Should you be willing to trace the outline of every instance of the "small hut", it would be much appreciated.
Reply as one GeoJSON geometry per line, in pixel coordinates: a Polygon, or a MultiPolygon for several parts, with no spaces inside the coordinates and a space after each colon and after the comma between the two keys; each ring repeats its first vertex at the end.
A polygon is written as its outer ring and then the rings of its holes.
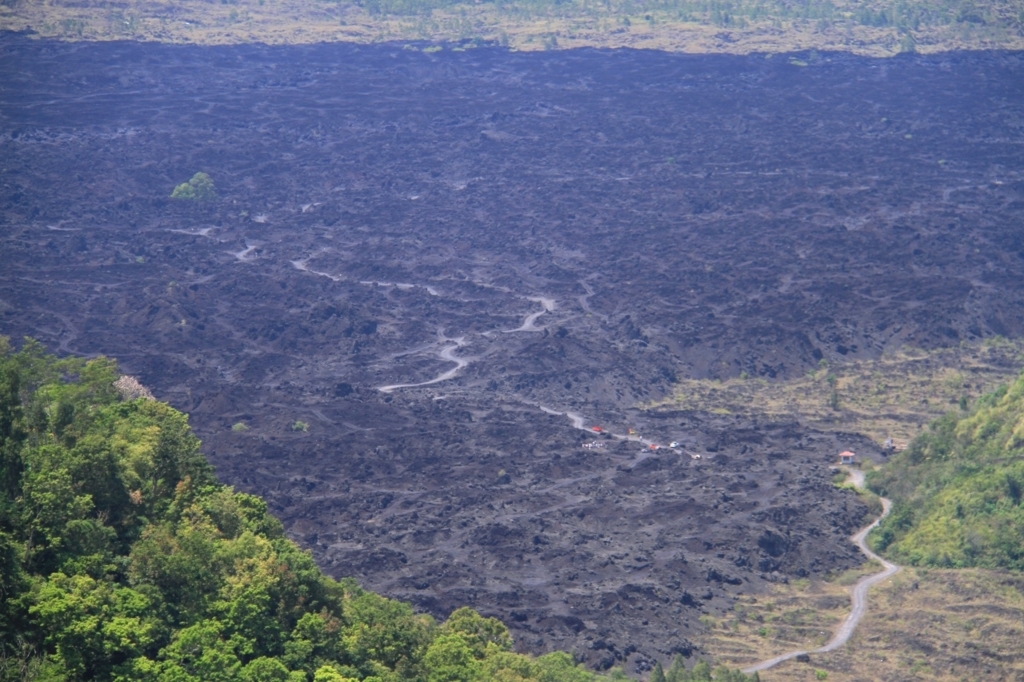
{"type": "Polygon", "coordinates": [[[839,454],[840,458],[840,463],[843,465],[854,465],[856,462],[856,454],[851,451],[844,451],[839,454]]]}

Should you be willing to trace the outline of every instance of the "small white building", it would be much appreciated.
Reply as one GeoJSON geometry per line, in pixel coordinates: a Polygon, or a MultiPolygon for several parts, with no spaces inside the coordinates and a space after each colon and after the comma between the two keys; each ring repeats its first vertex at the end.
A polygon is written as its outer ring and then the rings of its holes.
{"type": "Polygon", "coordinates": [[[843,465],[854,465],[856,462],[856,454],[851,451],[844,451],[839,454],[840,458],[840,463],[843,465]]]}

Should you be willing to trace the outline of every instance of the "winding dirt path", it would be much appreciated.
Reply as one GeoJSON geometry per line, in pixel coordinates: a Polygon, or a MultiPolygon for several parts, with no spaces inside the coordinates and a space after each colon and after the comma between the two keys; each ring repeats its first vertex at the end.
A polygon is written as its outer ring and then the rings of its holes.
{"type": "Polygon", "coordinates": [[[589,299],[595,294],[594,289],[590,286],[586,280],[580,280],[579,283],[583,288],[587,292],[583,295],[578,297],[577,299],[582,309],[589,315],[594,315],[600,317],[606,324],[610,320],[608,315],[595,312],[589,304],[589,299]]]}
{"type": "Polygon", "coordinates": [[[654,446],[654,450],[665,445],[660,445],[651,440],[638,435],[622,433],[613,433],[604,428],[599,431],[594,431],[593,427],[588,427],[586,421],[583,416],[573,412],[561,412],[544,407],[542,403],[538,406],[544,414],[553,415],[560,417],[567,417],[572,423],[572,428],[576,428],[596,436],[601,435],[608,435],[619,440],[631,440],[642,445],[654,446]]]}
{"type": "MultiPolygon", "coordinates": [[[[414,383],[388,385],[377,387],[380,392],[389,393],[397,389],[422,387],[444,382],[454,377],[462,369],[470,363],[470,359],[454,356],[455,351],[467,344],[466,337],[446,338],[439,331],[439,336],[442,342],[452,342],[452,344],[443,347],[439,353],[440,359],[455,363],[454,367],[427,381],[414,383]]],[[[523,322],[522,326],[508,332],[525,332],[543,331],[542,327],[536,327],[535,322],[537,318],[545,313],[553,312],[556,304],[554,299],[541,296],[528,298],[542,305],[541,311],[528,315],[523,322]]],[[[383,282],[360,282],[364,284],[374,284],[380,286],[391,286],[412,288],[419,285],[406,285],[383,282]]],[[[315,272],[307,268],[304,261],[291,261],[295,267],[309,272],[315,272]]],[[[438,295],[436,291],[429,287],[424,287],[432,295],[438,295]]]]}
{"type": "Polygon", "coordinates": [[[532,313],[526,316],[521,326],[515,329],[505,331],[504,333],[527,332],[542,332],[545,328],[536,326],[536,321],[542,314],[553,312],[555,308],[555,300],[547,297],[540,296],[536,297],[530,297],[527,299],[541,304],[542,310],[538,312],[532,313]]]}
{"type": "Polygon", "coordinates": [[[235,257],[238,260],[242,262],[247,262],[255,260],[255,256],[251,256],[249,255],[258,249],[262,242],[246,240],[245,241],[246,248],[236,252],[231,252],[235,257]]]}
{"type": "MultiPolygon", "coordinates": [[[[823,646],[815,649],[792,651],[758,663],[741,670],[747,674],[767,670],[782,662],[805,654],[830,652],[846,644],[852,635],[866,611],[867,603],[867,594],[871,586],[893,575],[900,570],[900,566],[883,559],[868,548],[865,541],[867,534],[881,522],[891,511],[891,501],[885,498],[880,498],[883,506],[883,512],[876,520],[853,535],[851,539],[869,559],[875,560],[883,566],[883,570],[879,573],[861,578],[854,586],[851,592],[851,610],[829,642],[823,646]]],[[[849,480],[858,488],[864,488],[864,472],[859,470],[850,470],[849,480]]]]}
{"type": "Polygon", "coordinates": [[[463,368],[469,364],[469,360],[455,356],[454,352],[458,349],[466,345],[465,337],[460,337],[452,339],[442,337],[442,342],[452,341],[451,345],[444,346],[439,353],[439,357],[443,360],[455,363],[456,366],[440,374],[433,379],[418,383],[389,385],[378,387],[379,391],[386,393],[402,388],[412,388],[426,386],[442,382],[452,378],[463,368]]]}

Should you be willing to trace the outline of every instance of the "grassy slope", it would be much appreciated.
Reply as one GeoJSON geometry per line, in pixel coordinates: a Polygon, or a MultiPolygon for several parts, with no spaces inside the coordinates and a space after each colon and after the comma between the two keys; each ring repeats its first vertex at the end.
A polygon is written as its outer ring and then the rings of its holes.
{"type": "Polygon", "coordinates": [[[855,361],[823,369],[792,380],[771,382],[760,379],[737,378],[724,381],[706,380],[683,380],[677,385],[673,395],[648,407],[652,409],[686,409],[759,415],[780,419],[793,419],[816,428],[864,434],[880,444],[892,437],[899,447],[906,446],[930,422],[957,406],[962,398],[971,401],[1015,376],[1024,362],[1024,342],[1002,340],[933,351],[905,349],[873,361],[855,361]],[[838,405],[832,406],[829,376],[834,376],[838,405]]]}
{"type": "MultiPolygon", "coordinates": [[[[948,570],[906,569],[872,591],[869,611],[848,645],[831,653],[812,655],[809,663],[789,661],[759,675],[762,682],[814,681],[816,669],[825,672],[830,682],[932,680],[1012,680],[1024,678],[1024,579],[1020,574],[982,569],[948,570]]],[[[848,599],[842,585],[851,575],[829,583],[797,583],[779,587],[775,593],[746,599],[728,616],[712,624],[708,648],[730,665],[740,666],[789,650],[817,646],[848,611],[848,599]],[[757,631],[765,626],[764,637],[757,631]]]]}
{"type": "Polygon", "coordinates": [[[870,488],[894,500],[893,514],[872,537],[874,546],[896,561],[914,565],[1024,569],[1024,374],[1017,380],[979,399],[968,414],[952,413],[934,422],[907,450],[894,457],[887,466],[867,476],[870,488]]]}
{"type": "Polygon", "coordinates": [[[113,3],[102,0],[5,0],[0,3],[0,29],[19,30],[31,28],[42,35],[74,40],[134,39],[207,44],[262,42],[273,44],[344,41],[496,41],[523,50],[583,47],[629,47],[699,53],[787,52],[805,50],[838,50],[876,56],[889,56],[908,49],[931,52],[959,49],[1024,49],[1024,9],[1017,0],[989,0],[981,4],[959,0],[813,0],[803,3],[762,0],[567,1],[525,0],[460,4],[449,0],[364,0],[360,2],[329,2],[314,0],[223,0],[219,3],[202,0],[129,0],[113,3]]]}
{"type": "MultiPolygon", "coordinates": [[[[810,663],[787,662],[761,675],[765,682],[814,679],[815,670],[827,674],[828,680],[959,680],[1024,678],[1024,578],[1020,572],[1024,543],[1024,377],[978,399],[969,411],[943,416],[884,467],[868,473],[868,481],[876,491],[894,498],[896,506],[893,522],[874,535],[876,545],[887,545],[887,556],[900,563],[989,567],[961,569],[908,568],[872,591],[869,611],[850,644],[832,653],[813,655],[810,663]]],[[[853,584],[857,571],[826,582],[797,581],[776,587],[771,594],[745,598],[723,619],[709,621],[709,650],[729,665],[742,666],[791,650],[821,646],[849,609],[845,585],[853,584]]],[[[934,383],[918,377],[920,391],[934,383]]],[[[860,571],[874,570],[868,563],[860,571]]]]}

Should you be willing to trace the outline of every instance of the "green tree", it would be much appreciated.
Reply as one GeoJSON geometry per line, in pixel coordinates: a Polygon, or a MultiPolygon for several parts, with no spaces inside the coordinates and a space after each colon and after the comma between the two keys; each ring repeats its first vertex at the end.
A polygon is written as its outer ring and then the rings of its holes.
{"type": "Polygon", "coordinates": [[[25,476],[20,506],[25,545],[25,564],[31,570],[45,575],[57,571],[67,557],[67,546],[75,536],[87,531],[78,522],[91,525],[86,516],[94,510],[90,495],[78,495],[69,471],[54,460],[59,458],[61,451],[57,446],[50,446],[47,453],[36,453],[39,460],[48,466],[30,469],[25,476]]]}
{"type": "Polygon", "coordinates": [[[237,654],[245,654],[249,643],[237,637],[227,638],[224,634],[224,627],[218,620],[202,620],[176,633],[171,644],[164,648],[160,653],[164,661],[160,669],[161,678],[171,680],[184,680],[200,682],[234,682],[238,678],[242,665],[237,654]]]}
{"type": "Polygon", "coordinates": [[[401,670],[413,671],[430,643],[432,622],[428,617],[415,615],[408,604],[384,598],[376,594],[359,590],[352,595],[346,603],[345,612],[347,623],[341,633],[342,643],[353,664],[367,675],[372,675],[377,663],[392,671],[401,670]]]}
{"type": "Polygon", "coordinates": [[[289,682],[291,674],[287,667],[278,659],[267,657],[259,657],[249,662],[241,671],[241,679],[245,682],[289,682]]]}
{"type": "Polygon", "coordinates": [[[203,172],[196,172],[188,182],[177,185],[171,194],[171,198],[201,201],[216,199],[217,195],[213,181],[209,175],[203,172]]]}
{"type": "Polygon", "coordinates": [[[424,664],[428,672],[427,682],[471,682],[480,678],[480,668],[472,647],[462,635],[453,633],[439,635],[428,647],[424,657],[424,664]]]}
{"type": "Polygon", "coordinates": [[[340,660],[342,652],[339,636],[341,622],[324,609],[317,613],[305,613],[298,621],[290,634],[290,638],[284,645],[284,654],[283,659],[289,667],[295,670],[304,670],[312,674],[316,670],[331,661],[340,660]]]}
{"type": "Polygon", "coordinates": [[[356,678],[346,677],[331,666],[323,666],[315,671],[313,678],[313,682],[359,682],[356,678]]]}
{"type": "MultiPolygon", "coordinates": [[[[0,515],[9,513],[9,507],[20,490],[20,483],[23,470],[23,462],[21,456],[21,448],[27,436],[23,421],[24,417],[19,394],[21,381],[18,371],[10,362],[4,362],[0,367],[0,515]]],[[[5,518],[0,516],[0,523],[5,518]]]]}
{"type": "Polygon", "coordinates": [[[726,666],[717,666],[712,674],[712,679],[716,682],[756,682],[760,677],[755,673],[749,676],[739,670],[731,669],[726,666]]]}
{"type": "Polygon", "coordinates": [[[688,678],[684,678],[685,682],[712,682],[711,666],[707,662],[703,661],[698,661],[690,672],[688,678]]]}
{"type": "Polygon", "coordinates": [[[688,682],[689,678],[684,659],[681,655],[677,654],[674,658],[672,663],[669,669],[665,675],[667,682],[688,682]]]}
{"type": "Polygon", "coordinates": [[[536,677],[540,682],[589,682],[594,679],[593,675],[577,664],[570,654],[563,652],[552,652],[538,658],[536,677]]]}
{"type": "Polygon", "coordinates": [[[216,531],[210,525],[185,519],[177,528],[168,523],[147,528],[140,539],[132,548],[129,558],[128,576],[134,585],[152,585],[163,595],[168,604],[174,624],[186,626],[203,617],[207,611],[209,603],[220,587],[222,578],[217,555],[216,531]]]}
{"type": "Polygon", "coordinates": [[[442,633],[459,634],[467,644],[471,647],[476,658],[484,658],[489,645],[503,651],[508,651],[512,649],[512,639],[505,624],[494,618],[485,618],[471,608],[465,607],[453,611],[441,628],[442,633]]]}
{"type": "Polygon", "coordinates": [[[61,669],[72,679],[108,679],[115,669],[141,654],[158,638],[161,624],[153,620],[149,600],[141,593],[84,575],[72,576],[56,573],[37,587],[29,611],[45,636],[44,643],[53,650],[61,669]]]}

